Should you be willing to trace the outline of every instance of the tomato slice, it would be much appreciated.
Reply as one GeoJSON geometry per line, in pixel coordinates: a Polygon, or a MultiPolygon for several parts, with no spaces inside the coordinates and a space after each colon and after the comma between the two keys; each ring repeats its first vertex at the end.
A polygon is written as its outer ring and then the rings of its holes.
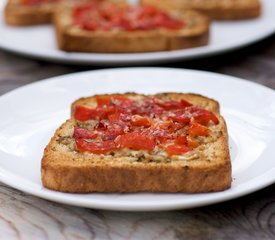
{"type": "Polygon", "coordinates": [[[126,133],[126,134],[118,136],[115,140],[115,141],[118,146],[118,148],[128,148],[136,150],[148,150],[150,151],[154,149],[156,145],[154,138],[147,136],[141,135],[137,133],[126,133]]]}
{"type": "Polygon", "coordinates": [[[170,145],[166,147],[167,154],[170,156],[175,155],[179,155],[189,152],[190,150],[187,146],[183,145],[178,145],[174,144],[176,145],[170,145]]]}
{"type": "Polygon", "coordinates": [[[113,141],[92,142],[89,142],[84,139],[75,139],[77,148],[79,152],[84,152],[88,151],[88,152],[96,154],[104,154],[112,151],[116,149],[116,147],[113,141]]]}
{"type": "Polygon", "coordinates": [[[79,127],[75,127],[74,130],[73,136],[74,138],[78,138],[79,140],[79,138],[90,139],[94,139],[98,137],[98,134],[93,132],[79,127]]]}
{"type": "Polygon", "coordinates": [[[190,125],[190,126],[187,130],[187,134],[191,136],[208,136],[210,132],[210,130],[206,127],[196,122],[192,122],[190,125]]]}

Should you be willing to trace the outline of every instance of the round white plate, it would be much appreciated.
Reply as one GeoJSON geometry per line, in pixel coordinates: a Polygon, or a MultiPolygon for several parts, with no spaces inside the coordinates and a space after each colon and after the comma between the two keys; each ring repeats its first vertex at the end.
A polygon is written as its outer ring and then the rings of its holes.
{"type": "Polygon", "coordinates": [[[40,197],[58,202],[86,207],[103,209],[140,211],[177,209],[201,206],[231,199],[253,192],[275,182],[275,164],[274,160],[275,150],[275,91],[262,86],[243,80],[223,75],[205,72],[164,68],[117,68],[119,69],[100,70],[61,76],[22,87],[0,97],[1,116],[0,121],[0,180],[15,188],[40,197]],[[122,92],[133,91],[144,93],[152,93],[168,91],[191,92],[202,94],[214,98],[220,102],[222,113],[227,121],[230,139],[230,147],[233,169],[233,181],[232,188],[223,192],[199,194],[154,194],[148,193],[126,194],[71,194],[52,191],[42,187],[40,179],[40,163],[44,147],[48,143],[56,128],[69,117],[70,104],[79,97],[102,93],[122,92]]]}
{"type": "MultiPolygon", "coordinates": [[[[126,54],[107,54],[85,53],[68,53],[58,50],[56,44],[54,30],[51,26],[20,27],[13,27],[5,25],[3,18],[3,12],[0,10],[0,48],[27,56],[58,62],[67,63],[83,64],[106,65],[127,65],[166,62],[177,60],[184,60],[198,58],[204,56],[212,55],[229,51],[242,47],[260,40],[270,35],[275,32],[275,23],[274,19],[275,5],[275,0],[262,0],[263,4],[263,13],[261,17],[253,20],[221,22],[213,22],[211,29],[211,33],[210,44],[207,46],[195,48],[165,52],[146,53],[126,54]]],[[[4,5],[4,0],[0,0],[0,7],[4,5]]]]}

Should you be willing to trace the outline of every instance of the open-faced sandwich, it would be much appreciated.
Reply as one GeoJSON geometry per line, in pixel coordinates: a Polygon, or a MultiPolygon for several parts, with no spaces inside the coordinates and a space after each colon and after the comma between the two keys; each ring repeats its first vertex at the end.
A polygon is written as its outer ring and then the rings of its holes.
{"type": "Polygon", "coordinates": [[[80,5],[68,5],[58,9],[55,15],[55,25],[58,44],[59,48],[66,51],[92,52],[115,53],[161,51],[179,49],[202,46],[208,44],[209,26],[209,22],[207,17],[197,12],[190,10],[179,12],[175,11],[171,12],[166,11],[150,6],[139,6],[121,5],[106,3],[99,4],[95,3],[89,3],[80,5]]]}
{"type": "Polygon", "coordinates": [[[181,192],[191,193],[220,191],[231,187],[231,165],[228,144],[228,135],[225,121],[219,113],[219,105],[217,101],[200,95],[177,93],[164,93],[152,95],[145,95],[133,93],[98,95],[79,99],[72,104],[72,117],[68,120],[58,129],[45,149],[41,166],[42,182],[44,187],[58,191],[78,193],[99,192],[181,192]]]}
{"type": "MultiPolygon", "coordinates": [[[[52,22],[54,12],[61,4],[65,6],[69,4],[85,2],[100,2],[105,0],[7,0],[5,8],[5,20],[7,24],[17,26],[26,26],[42,24],[47,24],[52,22]]],[[[107,1],[119,4],[125,3],[125,0],[106,0],[107,1]]]]}

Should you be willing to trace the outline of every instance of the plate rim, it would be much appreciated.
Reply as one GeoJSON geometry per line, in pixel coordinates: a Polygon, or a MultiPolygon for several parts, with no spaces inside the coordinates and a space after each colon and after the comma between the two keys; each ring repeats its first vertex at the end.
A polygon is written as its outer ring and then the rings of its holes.
{"type": "MultiPolygon", "coordinates": [[[[227,201],[254,192],[267,186],[275,182],[275,179],[271,178],[263,184],[258,184],[258,186],[253,188],[248,188],[240,192],[230,194],[230,189],[222,192],[214,193],[210,193],[213,197],[203,202],[198,201],[195,203],[190,203],[188,204],[179,202],[175,204],[169,205],[163,203],[159,205],[153,206],[149,204],[148,206],[140,205],[136,206],[126,205],[123,201],[122,203],[109,205],[104,202],[102,204],[93,202],[87,203],[88,199],[84,201],[80,199],[80,200],[71,199],[70,196],[75,194],[65,194],[70,197],[64,199],[63,193],[61,193],[41,188],[40,190],[36,189],[29,189],[29,187],[18,187],[17,181],[14,183],[8,179],[15,175],[11,172],[4,169],[0,165],[0,180],[4,183],[19,190],[38,197],[60,203],[73,205],[76,206],[109,210],[130,211],[161,211],[191,208],[205,206],[211,204],[227,201]]],[[[260,84],[243,79],[218,73],[214,73],[205,71],[173,68],[153,67],[130,67],[126,68],[102,69],[68,74],[49,78],[36,82],[25,85],[0,96],[0,100],[13,94],[17,91],[21,91],[29,87],[36,87],[40,85],[47,84],[51,81],[64,81],[68,78],[71,78],[76,76],[95,75],[101,72],[128,71],[140,71],[144,72],[144,70],[151,72],[152,71],[176,71],[184,74],[185,72],[205,75],[215,75],[224,78],[231,79],[253,85],[255,87],[270,91],[271,90],[274,95],[274,90],[260,84]]],[[[270,175],[270,171],[273,173],[274,169],[273,168],[256,177],[256,179],[261,178],[265,175],[270,175]]],[[[23,180],[32,182],[26,179],[23,180]]]]}
{"type": "MultiPolygon", "coordinates": [[[[69,64],[86,65],[92,64],[93,65],[115,66],[130,65],[136,65],[171,62],[182,60],[190,60],[212,56],[236,50],[248,46],[266,38],[273,34],[275,31],[275,22],[273,26],[268,28],[263,34],[247,40],[236,43],[217,46],[212,46],[208,45],[195,48],[165,52],[138,53],[120,54],[91,53],[79,53],[75,52],[71,53],[63,52],[57,49],[54,50],[55,53],[47,52],[30,52],[29,50],[21,48],[0,40],[0,49],[27,57],[59,63],[69,64]],[[122,57],[117,58],[118,55],[122,57]]],[[[268,4],[275,8],[275,3],[269,1],[271,0],[263,0],[263,4],[268,4]]],[[[3,10],[0,10],[0,21],[3,21],[3,10]]],[[[257,21],[257,19],[253,19],[250,21],[257,21]]]]}

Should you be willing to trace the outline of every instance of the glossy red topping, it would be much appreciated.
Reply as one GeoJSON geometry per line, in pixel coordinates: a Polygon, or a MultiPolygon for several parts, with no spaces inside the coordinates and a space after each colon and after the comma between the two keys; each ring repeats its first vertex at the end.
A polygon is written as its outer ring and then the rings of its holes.
{"type": "Polygon", "coordinates": [[[209,124],[218,124],[219,120],[215,114],[206,110],[192,106],[192,104],[183,100],[178,101],[174,100],[165,100],[155,97],[146,97],[141,100],[136,100],[118,95],[111,95],[107,96],[100,96],[96,97],[97,107],[91,108],[80,106],[76,106],[74,114],[75,120],[82,121],[92,120],[91,129],[83,129],[79,127],[75,127],[74,132],[74,137],[76,141],[76,146],[79,151],[86,151],[97,154],[107,153],[121,149],[145,150],[150,151],[164,149],[169,156],[183,154],[191,150],[199,145],[198,137],[207,137],[210,133],[209,124]]]}
{"type": "Polygon", "coordinates": [[[121,30],[133,31],[140,30],[150,30],[158,28],[163,28],[167,29],[176,30],[180,29],[184,27],[183,21],[172,16],[165,12],[154,7],[148,6],[120,6],[113,4],[106,4],[91,3],[83,5],[76,7],[73,11],[73,21],[75,25],[83,29],[92,31],[97,30],[114,30],[112,29],[121,30]]]}

